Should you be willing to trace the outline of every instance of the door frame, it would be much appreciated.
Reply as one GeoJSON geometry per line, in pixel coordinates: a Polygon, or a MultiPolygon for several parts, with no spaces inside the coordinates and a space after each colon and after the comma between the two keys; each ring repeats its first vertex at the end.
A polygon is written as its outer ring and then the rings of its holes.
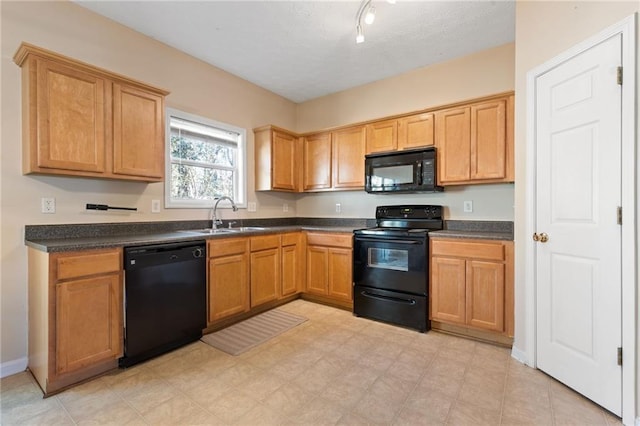
{"type": "Polygon", "coordinates": [[[640,186],[640,175],[636,177],[636,171],[640,169],[640,160],[636,146],[636,120],[637,112],[635,99],[636,93],[636,15],[635,13],[533,69],[527,73],[526,140],[526,186],[525,233],[526,243],[521,245],[525,250],[525,317],[525,351],[514,351],[515,358],[521,358],[528,365],[536,369],[536,320],[535,243],[530,237],[536,230],[536,130],[535,106],[536,102],[536,81],[538,77],[566,61],[611,37],[622,34],[622,61],[623,71],[622,102],[622,157],[621,161],[622,185],[621,189],[623,218],[621,227],[622,239],[621,264],[622,280],[622,341],[623,349],[622,388],[622,419],[624,424],[640,424],[640,419],[636,420],[637,334],[638,293],[636,291],[637,273],[636,262],[637,258],[636,241],[640,241],[636,224],[638,218],[636,205],[640,200],[638,193],[640,186]]]}

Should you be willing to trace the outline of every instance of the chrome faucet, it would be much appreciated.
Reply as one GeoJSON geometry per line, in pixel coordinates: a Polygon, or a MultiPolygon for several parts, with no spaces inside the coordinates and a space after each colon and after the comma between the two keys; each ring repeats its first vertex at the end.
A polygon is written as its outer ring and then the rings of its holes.
{"type": "Polygon", "coordinates": [[[227,196],[220,196],[216,201],[211,211],[212,228],[210,228],[214,230],[217,229],[218,225],[222,225],[222,220],[217,218],[217,210],[219,202],[225,199],[231,202],[232,208],[234,212],[238,210],[237,206],[236,206],[234,200],[227,196]]]}

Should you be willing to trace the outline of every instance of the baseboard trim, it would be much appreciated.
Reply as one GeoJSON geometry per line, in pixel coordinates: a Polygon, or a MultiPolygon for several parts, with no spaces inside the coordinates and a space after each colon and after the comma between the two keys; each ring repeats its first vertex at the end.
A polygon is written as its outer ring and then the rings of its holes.
{"type": "Polygon", "coordinates": [[[515,346],[513,346],[512,349],[511,354],[512,358],[513,358],[526,365],[530,366],[528,360],[526,353],[526,352],[519,349],[515,346]]]}
{"type": "Polygon", "coordinates": [[[0,364],[0,378],[2,378],[16,374],[26,370],[27,369],[28,361],[28,357],[25,357],[6,362],[0,364]]]}

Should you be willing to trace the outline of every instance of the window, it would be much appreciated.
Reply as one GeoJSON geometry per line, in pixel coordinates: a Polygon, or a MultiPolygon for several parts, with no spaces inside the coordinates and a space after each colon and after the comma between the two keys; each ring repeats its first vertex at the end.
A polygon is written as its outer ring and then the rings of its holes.
{"type": "Polygon", "coordinates": [[[176,110],[167,109],[167,166],[165,188],[165,208],[211,208],[215,198],[225,195],[233,199],[238,207],[244,207],[246,203],[246,185],[245,148],[246,130],[176,110]]]}

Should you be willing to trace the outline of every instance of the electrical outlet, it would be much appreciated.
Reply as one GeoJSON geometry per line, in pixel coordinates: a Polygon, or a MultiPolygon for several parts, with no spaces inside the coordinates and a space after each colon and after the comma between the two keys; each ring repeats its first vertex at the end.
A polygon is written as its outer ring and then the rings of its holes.
{"type": "Polygon", "coordinates": [[[257,210],[256,202],[248,202],[248,204],[247,208],[248,212],[256,212],[257,210]]]}
{"type": "Polygon", "coordinates": [[[45,197],[41,198],[41,212],[47,214],[54,214],[56,209],[55,202],[55,198],[54,198],[45,197]]]}
{"type": "Polygon", "coordinates": [[[469,213],[473,212],[473,201],[464,201],[463,204],[463,210],[465,213],[469,213]]]}
{"type": "Polygon", "coordinates": [[[283,206],[283,212],[288,212],[289,208],[288,204],[286,203],[284,203],[283,206]]]}
{"type": "Polygon", "coordinates": [[[151,202],[151,212],[154,213],[160,213],[161,206],[160,202],[161,201],[157,199],[153,199],[151,202]]]}
{"type": "Polygon", "coordinates": [[[340,203],[336,203],[335,205],[335,209],[336,213],[341,213],[341,205],[340,203]]]}

